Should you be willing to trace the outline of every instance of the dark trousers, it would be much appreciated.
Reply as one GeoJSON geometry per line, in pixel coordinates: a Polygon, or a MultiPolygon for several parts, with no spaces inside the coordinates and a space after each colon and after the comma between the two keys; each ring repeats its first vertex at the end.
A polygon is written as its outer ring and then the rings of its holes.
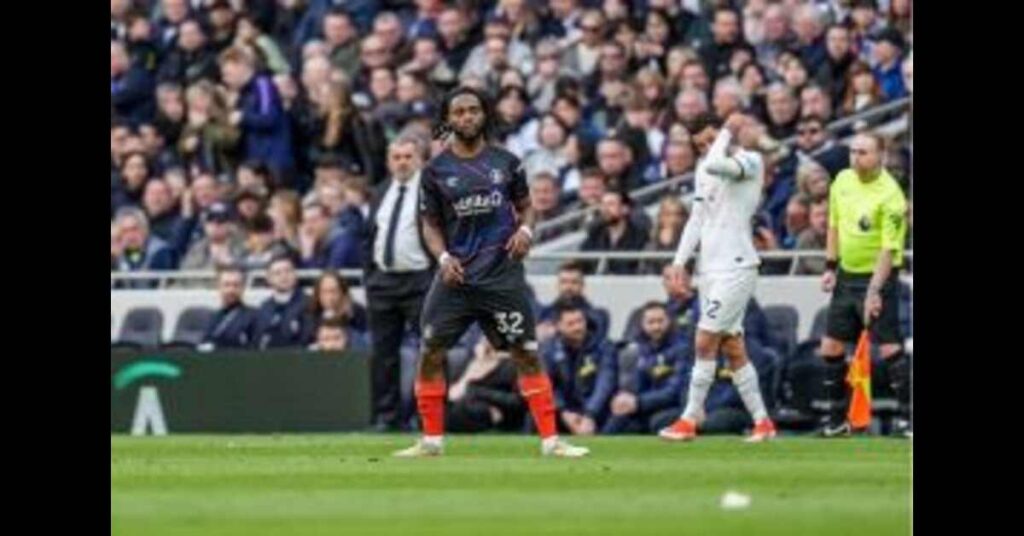
{"type": "Polygon", "coordinates": [[[682,410],[678,407],[671,407],[651,412],[637,413],[630,415],[616,416],[614,415],[608,418],[601,430],[601,434],[635,434],[656,433],[663,428],[672,424],[679,416],[682,410]]]}
{"type": "Polygon", "coordinates": [[[372,420],[375,425],[384,425],[393,429],[400,429],[412,413],[411,408],[403,407],[401,400],[401,364],[400,347],[407,334],[418,334],[419,320],[424,298],[432,276],[430,271],[398,274],[375,272],[367,278],[367,300],[370,330],[372,339],[371,376],[372,420]]]}

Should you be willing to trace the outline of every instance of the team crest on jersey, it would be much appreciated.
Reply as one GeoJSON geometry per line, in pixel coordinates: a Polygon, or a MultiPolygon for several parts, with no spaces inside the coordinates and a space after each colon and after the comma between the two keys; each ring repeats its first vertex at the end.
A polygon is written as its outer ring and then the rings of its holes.
{"type": "Polygon", "coordinates": [[[862,232],[868,232],[871,228],[871,222],[868,216],[865,215],[860,218],[858,224],[859,227],[862,232]]]}
{"type": "Polygon", "coordinates": [[[450,188],[454,188],[457,184],[459,180],[457,176],[449,176],[445,181],[446,185],[450,188]]]}
{"type": "Polygon", "coordinates": [[[496,185],[501,184],[505,179],[505,175],[503,171],[499,169],[492,169],[490,172],[491,179],[493,184],[496,185]]]}

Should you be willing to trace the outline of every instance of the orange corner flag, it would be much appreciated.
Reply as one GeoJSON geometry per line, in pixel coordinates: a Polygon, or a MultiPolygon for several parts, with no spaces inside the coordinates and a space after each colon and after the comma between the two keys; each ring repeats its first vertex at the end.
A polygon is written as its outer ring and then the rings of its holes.
{"type": "Polygon", "coordinates": [[[846,380],[851,387],[852,393],[848,413],[848,418],[852,428],[861,429],[868,427],[871,419],[871,373],[870,338],[868,330],[864,330],[859,338],[853,360],[849,368],[846,380]]]}

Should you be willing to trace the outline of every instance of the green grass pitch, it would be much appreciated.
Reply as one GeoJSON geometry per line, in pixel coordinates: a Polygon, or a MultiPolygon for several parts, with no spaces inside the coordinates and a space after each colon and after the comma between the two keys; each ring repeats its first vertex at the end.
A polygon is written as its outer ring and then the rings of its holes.
{"type": "Polygon", "coordinates": [[[783,438],[769,444],[748,445],[738,437],[704,437],[691,444],[664,443],[653,437],[594,437],[576,441],[593,449],[590,458],[578,460],[540,458],[538,440],[528,436],[449,436],[444,458],[405,460],[390,458],[390,451],[410,445],[412,435],[167,436],[163,438],[111,436],[111,534],[270,535],[344,534],[361,535],[613,535],[906,535],[911,533],[911,443],[882,437],[841,439],[783,438]],[[718,503],[728,489],[751,495],[753,504],[742,510],[723,510],[718,503]]]}

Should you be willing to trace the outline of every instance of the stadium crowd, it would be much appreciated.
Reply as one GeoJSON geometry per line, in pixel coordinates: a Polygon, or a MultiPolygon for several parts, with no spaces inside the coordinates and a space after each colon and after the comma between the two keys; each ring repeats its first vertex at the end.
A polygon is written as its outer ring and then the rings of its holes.
{"type": "MultiPolygon", "coordinates": [[[[593,208],[582,250],[663,250],[673,248],[689,214],[673,189],[652,220],[632,203],[629,191],[692,171],[696,160],[687,129],[704,114],[722,120],[735,111],[751,116],[768,161],[766,191],[755,231],[760,249],[821,249],[829,180],[849,163],[845,146],[824,128],[829,122],[912,93],[910,0],[675,1],[671,0],[455,0],[111,0],[111,270],[210,269],[228,262],[263,269],[275,254],[288,253],[305,268],[356,268],[372,187],[386,180],[386,144],[404,131],[431,140],[439,97],[458,83],[482,88],[492,96],[500,120],[495,139],[523,159],[540,222],[584,206],[593,208]],[[777,142],[794,136],[796,142],[788,149],[777,142]]],[[[887,168],[907,187],[911,176],[909,146],[904,133],[888,144],[887,168]]],[[[611,273],[657,272],[660,266],[626,262],[608,266],[611,273]]],[[[800,273],[820,272],[814,261],[801,261],[800,273]]],[[[550,238],[562,230],[548,228],[540,238],[550,238]]]]}

